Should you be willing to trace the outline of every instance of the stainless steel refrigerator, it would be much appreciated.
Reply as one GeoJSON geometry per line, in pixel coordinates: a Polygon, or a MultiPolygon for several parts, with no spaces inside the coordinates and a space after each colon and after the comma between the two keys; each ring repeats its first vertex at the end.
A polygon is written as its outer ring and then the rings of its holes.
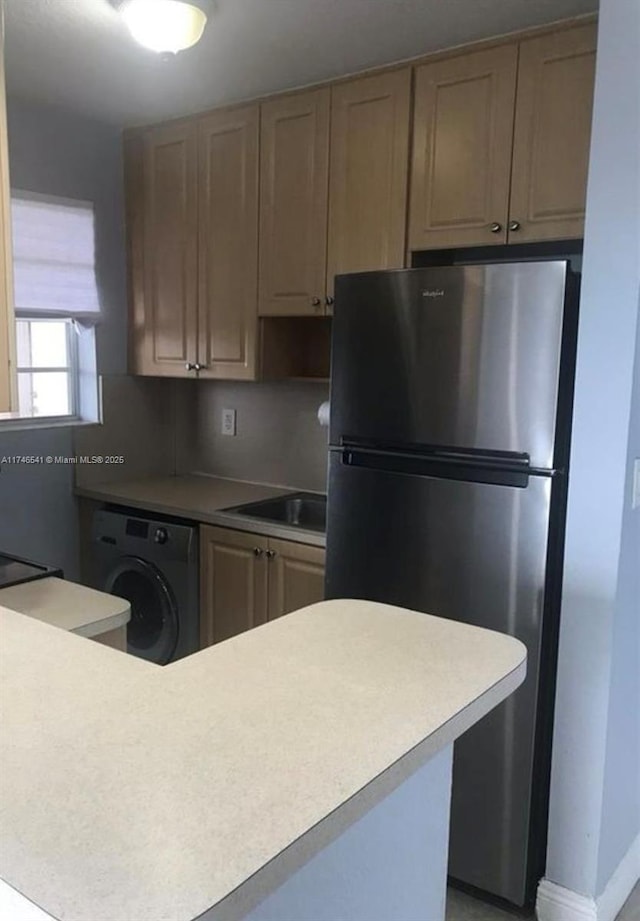
{"type": "Polygon", "coordinates": [[[544,870],[551,733],[577,312],[577,278],[566,261],[558,260],[365,273],[338,277],[333,321],[326,584],[327,598],[353,597],[386,602],[516,635],[528,646],[528,677],[516,693],[455,744],[449,872],[454,879],[520,905],[532,900],[536,883],[544,870]]]}

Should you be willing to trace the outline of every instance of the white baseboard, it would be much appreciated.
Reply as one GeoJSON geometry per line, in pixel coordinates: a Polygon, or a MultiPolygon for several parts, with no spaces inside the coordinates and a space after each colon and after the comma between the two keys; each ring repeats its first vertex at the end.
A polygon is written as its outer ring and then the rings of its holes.
{"type": "Polygon", "coordinates": [[[539,921],[614,921],[640,876],[640,834],[635,840],[612,876],[602,894],[596,899],[575,892],[546,879],[542,879],[538,887],[536,902],[536,915],[539,921]]]}
{"type": "Polygon", "coordinates": [[[565,888],[543,877],[538,886],[536,901],[536,916],[539,921],[598,921],[597,906],[595,900],[565,888]]]}

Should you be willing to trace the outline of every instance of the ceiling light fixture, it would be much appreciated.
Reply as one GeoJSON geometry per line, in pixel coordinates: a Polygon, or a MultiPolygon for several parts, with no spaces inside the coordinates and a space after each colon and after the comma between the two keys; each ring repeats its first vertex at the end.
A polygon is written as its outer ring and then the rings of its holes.
{"type": "Polygon", "coordinates": [[[125,0],[119,9],[134,39],[145,47],[159,53],[171,53],[175,54],[196,44],[202,36],[207,20],[207,16],[202,0],[125,0]]]}

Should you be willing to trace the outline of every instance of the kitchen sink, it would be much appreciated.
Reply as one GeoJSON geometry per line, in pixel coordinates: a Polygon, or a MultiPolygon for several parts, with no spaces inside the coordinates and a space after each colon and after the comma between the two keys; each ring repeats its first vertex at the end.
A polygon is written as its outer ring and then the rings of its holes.
{"type": "Polygon", "coordinates": [[[284,524],[293,527],[320,532],[324,532],[326,528],[326,497],[313,494],[299,493],[225,509],[225,511],[256,519],[284,524]]]}

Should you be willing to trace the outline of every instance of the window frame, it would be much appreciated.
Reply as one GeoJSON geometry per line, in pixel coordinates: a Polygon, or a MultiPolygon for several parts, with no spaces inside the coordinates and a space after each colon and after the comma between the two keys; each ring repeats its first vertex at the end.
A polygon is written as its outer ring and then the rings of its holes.
{"type": "Polygon", "coordinates": [[[80,402],[79,381],[78,328],[78,320],[72,316],[61,314],[57,316],[50,313],[40,313],[36,311],[20,311],[16,310],[14,320],[16,340],[16,376],[17,398],[18,403],[16,421],[21,420],[30,421],[38,424],[52,421],[73,423],[81,420],[79,413],[80,402]],[[19,321],[26,322],[33,321],[49,323],[65,321],[68,365],[55,367],[25,366],[19,364],[17,360],[17,325],[19,321]],[[46,415],[23,414],[19,404],[19,384],[20,374],[31,373],[57,373],[68,374],[68,383],[67,388],[70,412],[64,414],[46,415]]]}

